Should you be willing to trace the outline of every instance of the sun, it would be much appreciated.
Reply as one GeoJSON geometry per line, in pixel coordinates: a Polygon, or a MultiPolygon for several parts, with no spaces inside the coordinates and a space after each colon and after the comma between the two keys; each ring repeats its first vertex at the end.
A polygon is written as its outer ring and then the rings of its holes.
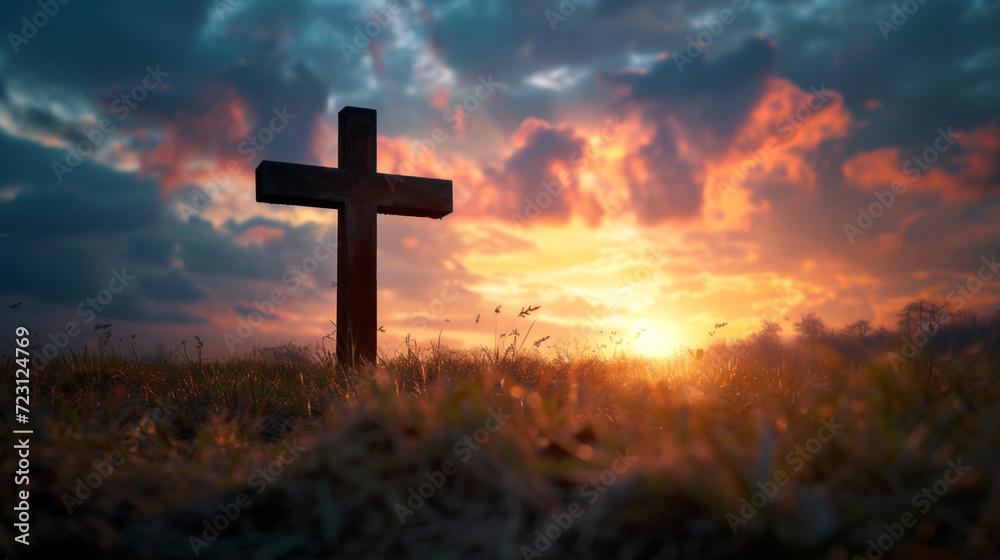
{"type": "Polygon", "coordinates": [[[637,326],[634,333],[630,333],[630,338],[631,346],[634,352],[651,358],[664,358],[673,355],[678,343],[683,342],[677,338],[677,328],[672,324],[661,321],[644,321],[637,326]]]}

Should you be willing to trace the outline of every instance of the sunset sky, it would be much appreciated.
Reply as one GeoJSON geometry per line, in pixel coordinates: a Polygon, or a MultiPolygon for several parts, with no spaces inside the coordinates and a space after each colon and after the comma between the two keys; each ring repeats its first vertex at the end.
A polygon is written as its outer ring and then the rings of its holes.
{"type": "Polygon", "coordinates": [[[442,219],[379,216],[379,344],[391,354],[408,332],[423,346],[439,338],[450,346],[493,345],[495,323],[524,331],[537,318],[527,343],[549,335],[542,349],[616,335],[652,355],[705,344],[715,323],[728,322],[715,336],[745,336],[769,316],[790,331],[800,314],[814,311],[836,327],[862,317],[887,326],[904,303],[924,296],[967,309],[994,310],[1000,291],[990,266],[1000,240],[1000,3],[994,1],[806,2],[743,0],[703,2],[603,1],[385,1],[364,2],[216,0],[94,3],[6,1],[0,6],[6,43],[0,51],[0,324],[7,341],[18,324],[29,327],[42,345],[92,346],[106,323],[127,352],[133,333],[138,352],[202,338],[206,356],[223,356],[286,341],[313,345],[334,329],[336,258],[299,273],[321,244],[337,243],[337,211],[256,203],[253,171],[262,159],[337,167],[337,111],[348,105],[378,110],[378,171],[453,180],[454,212],[442,219]],[[253,312],[264,304],[277,291],[282,300],[262,322],[253,312]],[[514,322],[517,312],[530,304],[541,309],[514,322]],[[258,324],[236,336],[247,318],[258,324]]]}

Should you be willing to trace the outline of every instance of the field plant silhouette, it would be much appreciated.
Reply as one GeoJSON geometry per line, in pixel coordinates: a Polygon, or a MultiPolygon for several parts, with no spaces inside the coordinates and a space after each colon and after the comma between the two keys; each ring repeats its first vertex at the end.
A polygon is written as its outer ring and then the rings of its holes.
{"type": "MultiPolygon", "coordinates": [[[[766,320],[749,337],[725,339],[725,322],[715,324],[701,347],[682,348],[666,359],[648,359],[628,349],[629,336],[617,336],[576,353],[555,345],[555,358],[542,353],[542,337],[526,345],[541,306],[522,307],[501,332],[500,306],[494,310],[494,346],[453,350],[438,342],[422,348],[412,338],[374,364],[345,369],[323,342],[311,348],[280,344],[224,359],[188,355],[186,343],[143,358],[114,344],[109,324],[97,351],[74,351],[33,373],[32,460],[33,552],[123,558],[191,558],[190,540],[243,491],[252,499],[198,557],[403,557],[524,558],[524,550],[576,501],[587,507],[540,553],[547,558],[700,557],[844,558],[859,555],[914,506],[912,497],[942,478],[950,461],[971,467],[896,540],[892,553],[900,557],[988,556],[998,554],[996,468],[1000,446],[998,387],[1000,313],[954,312],[918,302],[909,324],[875,327],[864,319],[833,329],[814,314],[803,314],[786,336],[780,323],[766,320]],[[125,458],[81,504],[72,501],[89,473],[116,450],[125,458]],[[430,479],[443,481],[403,525],[392,507],[430,479]],[[303,450],[257,493],[253,482],[294,440],[303,450]],[[789,479],[758,508],[739,509],[781,471],[789,479]],[[837,435],[813,450],[806,445],[824,425],[840,425],[837,435]],[[621,455],[632,457],[631,466],[611,482],[600,479],[621,455]],[[432,476],[448,460],[455,472],[444,479],[432,476]],[[483,439],[483,427],[499,416],[506,419],[483,439]],[[747,514],[735,532],[728,519],[734,512],[747,514]],[[158,410],[170,412],[159,421],[149,421],[158,410]],[[593,504],[580,489],[594,490],[593,504]]],[[[3,424],[11,426],[12,392],[3,393],[3,424]]],[[[3,476],[12,476],[17,463],[6,457],[0,464],[3,476]]],[[[17,367],[9,350],[2,358],[6,372],[17,367]]],[[[0,490],[4,503],[14,502],[11,486],[0,490]]]]}

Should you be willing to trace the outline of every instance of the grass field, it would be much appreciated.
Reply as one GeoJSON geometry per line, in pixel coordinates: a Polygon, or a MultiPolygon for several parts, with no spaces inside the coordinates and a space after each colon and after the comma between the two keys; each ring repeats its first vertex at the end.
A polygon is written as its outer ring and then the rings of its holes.
{"type": "MultiPolygon", "coordinates": [[[[1000,314],[941,326],[907,358],[898,332],[822,331],[781,343],[774,323],[742,340],[713,339],[704,348],[656,361],[609,349],[545,358],[534,347],[457,350],[408,347],[377,366],[344,370],[326,352],[272,351],[223,360],[177,357],[152,362],[118,351],[80,352],[32,372],[30,467],[30,547],[14,544],[16,496],[12,482],[2,485],[3,523],[0,536],[11,557],[140,558],[987,558],[1000,556],[1000,406],[998,402],[1000,314]]],[[[4,362],[2,476],[11,482],[18,468],[14,430],[14,360],[9,349],[4,362]]]]}

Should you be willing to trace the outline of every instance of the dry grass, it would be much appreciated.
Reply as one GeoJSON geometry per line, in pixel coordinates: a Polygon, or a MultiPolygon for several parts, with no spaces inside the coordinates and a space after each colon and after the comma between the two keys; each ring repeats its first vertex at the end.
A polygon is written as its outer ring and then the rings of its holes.
{"type": "MultiPolygon", "coordinates": [[[[520,346],[461,351],[410,346],[378,366],[345,371],[323,351],[304,361],[295,353],[260,353],[236,360],[146,364],[109,352],[79,354],[34,373],[31,552],[110,558],[192,558],[191,536],[202,537],[203,523],[245,491],[252,501],[198,556],[212,558],[518,558],[571,502],[581,504],[584,512],[540,555],[545,558],[854,558],[912,507],[911,496],[940,479],[953,459],[971,467],[888,553],[902,557],[987,557],[1000,554],[998,361],[991,337],[894,371],[883,357],[852,365],[852,357],[819,344],[791,349],[767,338],[711,346],[700,360],[689,354],[657,362],[619,352],[552,359],[520,346]],[[791,480],[734,534],[727,517],[781,469],[791,480]],[[395,507],[448,459],[458,467],[425,503],[401,523],[395,507]],[[69,513],[63,501],[108,453],[119,451],[126,460],[69,513]],[[579,491],[627,451],[636,459],[592,504],[579,491]],[[818,434],[825,419],[844,427],[795,471],[786,456],[818,434]],[[304,448],[258,495],[253,472],[270,465],[291,441],[304,448]],[[477,449],[455,446],[490,424],[491,409],[511,416],[477,449]]],[[[11,543],[13,487],[3,485],[3,543],[11,543]]],[[[11,449],[12,390],[3,392],[4,450],[11,449]]],[[[6,450],[0,471],[10,481],[17,463],[6,450]]]]}

